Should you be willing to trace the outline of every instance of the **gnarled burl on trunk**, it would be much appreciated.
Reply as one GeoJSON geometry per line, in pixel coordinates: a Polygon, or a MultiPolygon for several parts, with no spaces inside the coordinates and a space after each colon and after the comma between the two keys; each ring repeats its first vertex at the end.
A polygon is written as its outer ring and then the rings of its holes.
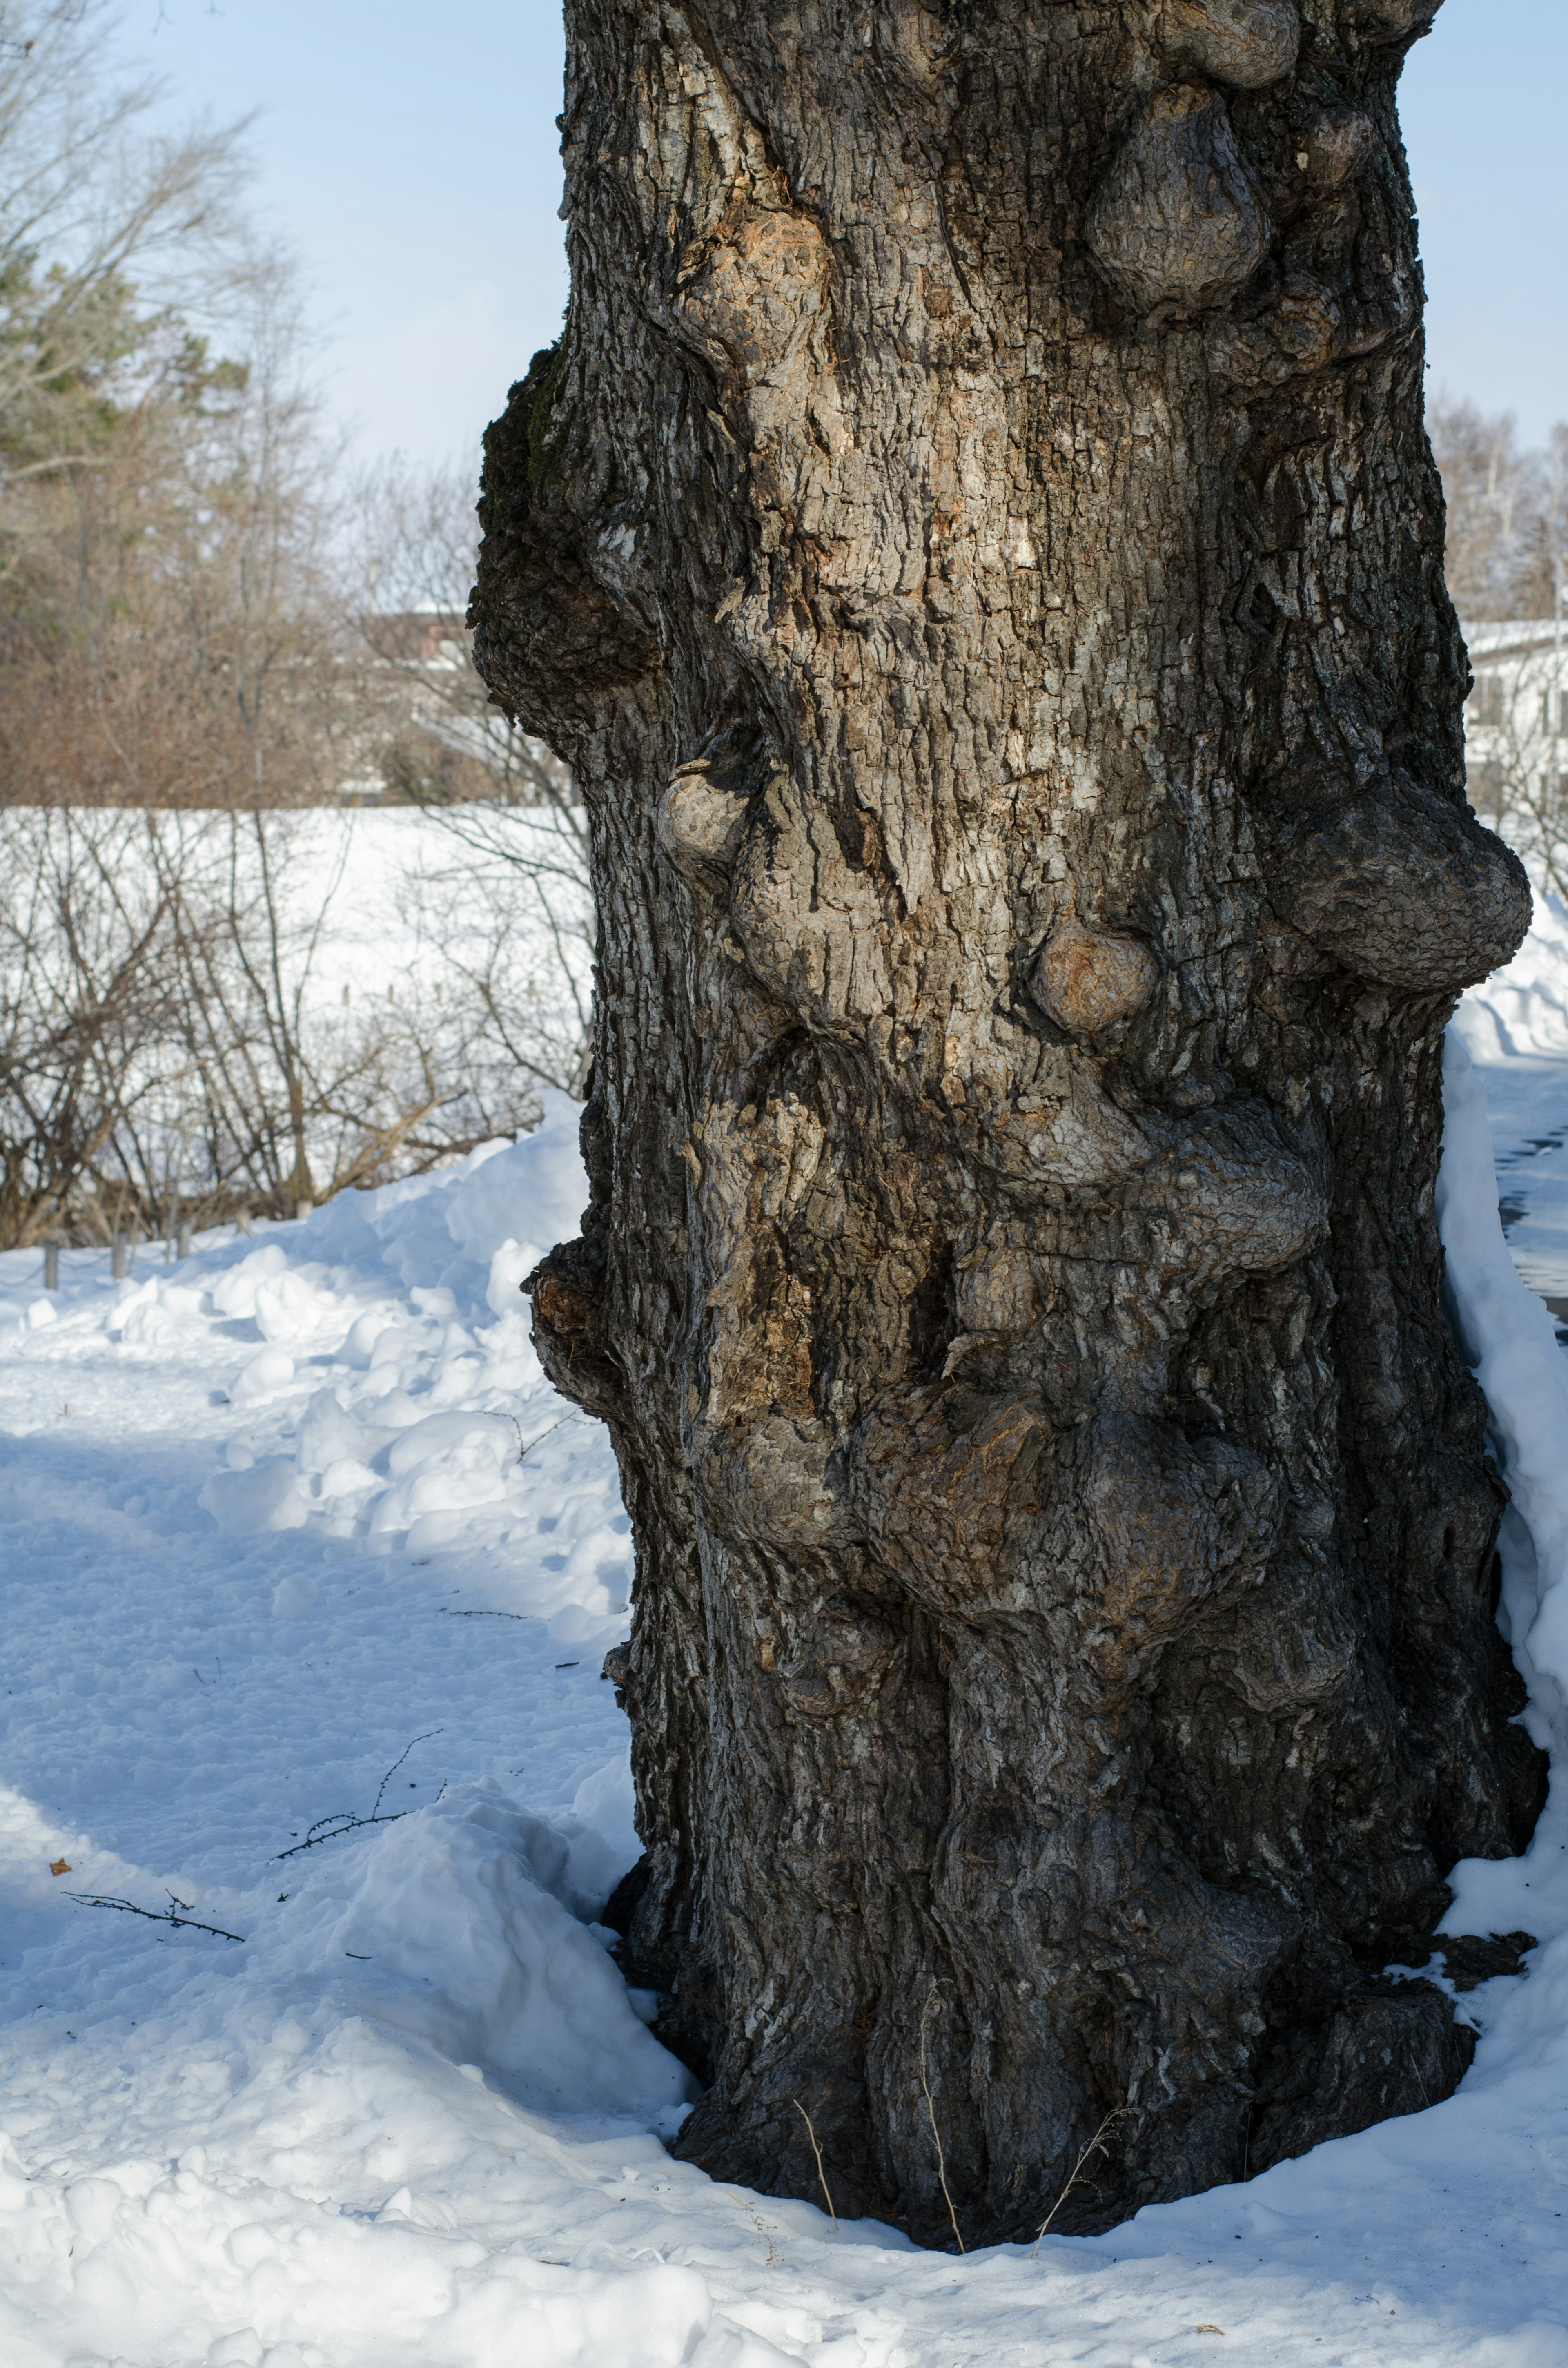
{"type": "Polygon", "coordinates": [[[647,1857],[627,1893],[626,1961],[665,1997],[658,2028],[705,2084],[677,2151],[728,2180],[820,2199],[808,2113],[835,2204],[951,2243],[935,2137],[966,2243],[1035,2228],[1105,2115],[1121,2110],[1053,2225],[1089,2228],[1448,2094],[1468,2058],[1443,1994],[1382,1969],[1426,1959],[1452,1861],[1523,1844],[1543,1787],[1493,1610],[1499,1485],[1483,1454],[1483,1406],[1444,1329],[1434,1207],[1441,1034],[1458,991],[1509,955],[1529,914],[1521,869],[1465,803],[1460,720],[1467,662],[1442,580],[1442,503],[1422,425],[1421,286],[1394,85],[1433,0],[567,0],[571,313],[488,435],[477,621],[481,663],[502,705],[571,760],[591,814],[601,944],[585,1228],[532,1278],[537,1340],[559,1386],[611,1426],[638,1546],[633,1636],[622,1677],[647,1857]]]}

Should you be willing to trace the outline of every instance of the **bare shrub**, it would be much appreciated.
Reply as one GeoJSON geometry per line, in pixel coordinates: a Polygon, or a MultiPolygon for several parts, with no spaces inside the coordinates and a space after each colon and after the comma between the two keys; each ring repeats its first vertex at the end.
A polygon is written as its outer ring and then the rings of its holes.
{"type": "Polygon", "coordinates": [[[354,865],[353,819],[256,813],[214,818],[209,832],[224,855],[221,894],[207,882],[178,904],[179,1035],[200,1117],[207,1187],[282,1213],[344,1190],[415,1172],[533,1121],[538,1063],[499,1064],[482,1055],[487,1014],[458,987],[463,973],[441,937],[415,938],[398,964],[346,958],[345,932],[365,886],[354,865]]]}
{"type": "Polygon", "coordinates": [[[148,860],[147,824],[136,816],[45,813],[7,814],[0,837],[0,1243],[27,1244],[83,1211],[85,1189],[106,1232],[105,1208],[117,1209],[125,1194],[96,1194],[116,1168],[116,1143],[143,1122],[167,1082],[175,998],[170,974],[173,911],[165,862],[148,860]]]}
{"type": "Polygon", "coordinates": [[[594,944],[593,905],[586,880],[586,825],[581,810],[571,806],[517,807],[466,804],[438,811],[429,850],[404,883],[401,902],[408,927],[422,943],[442,948],[444,965],[468,1022],[464,1053],[471,1089],[491,1108],[504,1099],[518,1076],[582,1097],[589,1062],[594,944]]]}
{"type": "MultiPolygon", "coordinates": [[[[13,807],[0,816],[0,1243],[99,1237],[120,1226],[170,1233],[247,1208],[283,1216],[344,1189],[414,1173],[533,1122],[539,1083],[571,1082],[580,1064],[580,1006],[553,1007],[543,985],[514,1008],[527,966],[517,947],[497,949],[493,915],[465,935],[461,918],[408,922],[399,962],[353,936],[367,882],[352,839],[357,818],[272,813],[147,815],[13,807]]],[[[395,935],[400,885],[384,882],[375,928],[395,935]]]]}

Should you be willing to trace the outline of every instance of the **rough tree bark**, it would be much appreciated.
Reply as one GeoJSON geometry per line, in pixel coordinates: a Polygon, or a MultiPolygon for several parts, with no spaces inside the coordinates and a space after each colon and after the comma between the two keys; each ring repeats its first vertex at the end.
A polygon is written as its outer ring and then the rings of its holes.
{"type": "Polygon", "coordinates": [[[1421,422],[1421,285],[1394,84],[1432,0],[567,0],[571,314],[489,434],[477,620],[483,667],[505,708],[571,759],[591,806],[602,947],[585,1227],[532,1278],[537,1339],[560,1386],[612,1427],[638,1545],[634,1636],[623,1666],[644,1839],[627,1951],[666,1998],[659,2028],[707,2084],[678,2149],[724,2178],[817,2196],[809,2112],[835,2203],[951,2242],[935,2138],[967,2243],[1030,2230],[1107,2112],[1124,2110],[1055,2226],[1090,2227],[1449,2093],[1467,2058],[1446,1997],[1381,1969],[1425,1960],[1455,1858],[1513,1852],[1531,1830],[1543,1782],[1493,1615],[1497,1480],[1483,1453],[1483,1408],[1444,1330],[1434,1212],[1440,1036],[1457,991],[1509,954],[1528,919],[1523,873],[1465,804],[1460,714],[1467,662],[1441,578],[1442,503],[1421,422]]]}

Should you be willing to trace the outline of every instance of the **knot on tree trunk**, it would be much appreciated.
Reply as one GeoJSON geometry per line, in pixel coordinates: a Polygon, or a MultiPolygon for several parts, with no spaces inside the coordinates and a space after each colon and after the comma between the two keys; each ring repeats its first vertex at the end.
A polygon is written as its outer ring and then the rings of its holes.
{"type": "Polygon", "coordinates": [[[1055,925],[1033,969],[1033,987],[1041,1009],[1068,1033],[1096,1038],[1139,1011],[1153,994],[1161,973],[1158,960],[1144,939],[1120,933],[1087,929],[1070,916],[1055,925]]]}
{"type": "Polygon", "coordinates": [[[949,1384],[881,1400],[859,1428],[850,1452],[850,1486],[877,1562],[932,1611],[982,1625],[994,1617],[1040,1623],[1038,1649],[1050,1655],[1060,1686],[1138,1687],[1152,1678],[1160,1656],[1212,1593],[1261,1577],[1274,1541],[1280,1484],[1246,1448],[1218,1437],[1189,1439],[1174,1425],[1140,1416],[1097,1417],[1053,1438],[1037,1403],[949,1384]]]}
{"type": "Polygon", "coordinates": [[[722,893],[733,864],[755,798],[771,770],[765,740],[744,728],[714,734],[702,751],[676,768],[660,800],[655,822],[659,844],[687,881],[722,893]]]}
{"type": "Polygon", "coordinates": [[[562,712],[587,714],[608,686],[633,681],[660,663],[657,638],[625,582],[624,555],[630,527],[614,486],[595,474],[596,507],[585,512],[566,492],[579,493],[582,478],[569,463],[584,425],[574,414],[565,356],[553,347],[537,354],[525,379],[512,387],[505,413],[486,430],[484,480],[480,512],[484,532],[469,623],[474,628],[474,662],[499,703],[528,728],[558,733],[562,712]]]}
{"type": "Polygon", "coordinates": [[[1532,905],[1528,877],[1517,857],[1462,805],[1405,777],[1393,776],[1366,793],[1312,808],[1288,825],[1269,877],[1274,910],[1318,952],[1358,978],[1411,995],[1452,994],[1476,983],[1510,959],[1528,929],[1532,905]]]}
{"type": "Polygon", "coordinates": [[[1160,19],[1161,36],[1171,57],[1224,83],[1249,89],[1264,87],[1290,74],[1295,64],[1300,40],[1300,18],[1293,0],[1165,0],[1160,19]]]}
{"type": "Polygon", "coordinates": [[[1368,115],[1343,104],[1315,110],[1303,127],[1293,135],[1292,162],[1312,194],[1333,191],[1342,186],[1369,160],[1376,144],[1376,130],[1368,115]]]}
{"type": "Polygon", "coordinates": [[[1222,99],[1210,89],[1184,80],[1157,94],[1139,118],[1091,200],[1084,234],[1096,262],[1122,302],[1139,315],[1196,312],[1218,305],[1244,286],[1267,252],[1272,230],[1254,177],[1242,159],[1222,99]]]}
{"type": "Polygon", "coordinates": [[[601,1240],[592,1237],[557,1246],[526,1278],[520,1288],[532,1298],[532,1339],[550,1380],[562,1394],[597,1417],[610,1421],[625,1417],[629,1399],[624,1372],[611,1344],[606,1322],[605,1290],[606,1253],[601,1240]]]}

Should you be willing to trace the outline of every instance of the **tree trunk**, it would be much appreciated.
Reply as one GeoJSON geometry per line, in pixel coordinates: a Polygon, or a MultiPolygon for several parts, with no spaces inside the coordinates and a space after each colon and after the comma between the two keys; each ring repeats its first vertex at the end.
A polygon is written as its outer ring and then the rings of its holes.
{"type": "Polygon", "coordinates": [[[665,1994],[659,2029],[707,2084],[677,2149],[721,2177],[820,2200],[813,2135],[835,2206],[971,2244],[1033,2231],[1108,2113],[1119,2113],[1052,2225],[1089,2228],[1448,2094],[1471,2044],[1437,1988],[1381,1978],[1391,1961],[1424,1964],[1453,1860],[1519,1849],[1543,1793],[1494,1611],[1498,1479],[1483,1457],[1483,1406],[1446,1335],[1434,1212],[1441,1034],[1457,990],[1507,957],[1528,920],[1524,874],[1465,804],[1460,717],[1467,663],[1442,579],[1442,505],[1421,422],[1421,287],[1393,90],[1433,0],[567,0],[571,314],[489,434],[477,620],[483,666],[504,708],[571,759],[592,812],[601,962],[585,1228],[532,1278],[537,1340],[559,1386],[612,1427],[639,1548],[633,1639],[623,1665],[646,1859],[631,1888],[628,1958],[665,1994]]]}

